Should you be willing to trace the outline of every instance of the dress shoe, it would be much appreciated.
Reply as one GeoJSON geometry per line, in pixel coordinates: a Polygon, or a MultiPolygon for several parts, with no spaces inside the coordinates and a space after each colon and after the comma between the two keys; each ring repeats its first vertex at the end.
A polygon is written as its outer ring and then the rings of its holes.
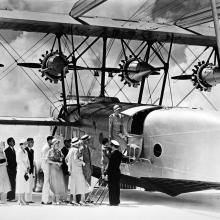
{"type": "Polygon", "coordinates": [[[6,201],[13,202],[17,202],[17,200],[15,199],[9,199],[6,201]]]}
{"type": "Polygon", "coordinates": [[[72,201],[71,203],[70,201],[70,204],[76,206],[80,206],[80,204],[72,201]]]}
{"type": "Polygon", "coordinates": [[[110,206],[119,206],[119,204],[110,204],[110,206]]]}
{"type": "Polygon", "coordinates": [[[46,202],[48,203],[41,202],[41,204],[46,205],[51,205],[53,203],[51,202],[46,202]]]}

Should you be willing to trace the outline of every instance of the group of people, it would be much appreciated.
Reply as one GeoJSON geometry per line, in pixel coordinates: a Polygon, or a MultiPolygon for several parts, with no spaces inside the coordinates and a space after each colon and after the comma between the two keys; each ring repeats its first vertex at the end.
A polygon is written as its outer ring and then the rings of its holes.
{"type": "Polygon", "coordinates": [[[90,136],[86,134],[80,138],[75,137],[71,140],[64,140],[64,147],[60,146],[60,141],[52,136],[47,136],[47,143],[42,149],[42,163],[41,167],[43,171],[44,175],[44,180],[42,194],[42,204],[52,204],[52,197],[54,197],[54,202],[59,204],[68,202],[74,205],[86,204],[85,203],[86,198],[91,188],[91,177],[92,173],[91,156],[90,150],[88,146],[88,142],[90,138],[90,136]],[[68,201],[68,185],[70,189],[70,198],[68,201]]]}
{"type": "MultiPolygon", "coordinates": [[[[42,158],[41,168],[44,174],[44,180],[43,184],[41,204],[52,204],[52,202],[58,204],[67,202],[76,205],[82,205],[89,201],[88,196],[91,189],[91,182],[92,170],[91,155],[89,147],[89,141],[91,137],[87,133],[80,138],[76,137],[64,141],[64,146],[61,146],[61,141],[49,135],[46,143],[43,147],[41,153],[41,160],[42,158]],[[68,189],[70,189],[70,197],[68,200],[68,189]]],[[[15,140],[11,136],[7,141],[8,147],[6,148],[4,142],[0,142],[0,191],[2,204],[8,201],[15,201],[15,192],[18,196],[18,203],[22,205],[27,205],[33,202],[32,197],[33,182],[34,176],[34,152],[33,148],[34,142],[33,138],[23,139],[19,141],[19,149],[15,153],[15,140]]],[[[121,152],[125,143],[125,131],[123,125],[123,117],[119,112],[121,108],[119,105],[114,105],[114,112],[109,119],[109,138],[102,139],[102,156],[101,160],[102,168],[102,179],[108,181],[109,193],[109,201],[110,205],[119,205],[120,201],[120,164],[123,156],[121,152]]]]}
{"type": "Polygon", "coordinates": [[[33,186],[34,164],[34,153],[33,149],[34,142],[33,138],[29,138],[26,140],[22,139],[19,143],[19,148],[16,153],[14,148],[15,144],[15,141],[13,137],[7,139],[8,148],[5,148],[5,142],[0,142],[0,185],[1,203],[5,203],[8,201],[17,201],[15,195],[17,192],[18,196],[18,201],[20,205],[32,203],[32,190],[33,186]]]}

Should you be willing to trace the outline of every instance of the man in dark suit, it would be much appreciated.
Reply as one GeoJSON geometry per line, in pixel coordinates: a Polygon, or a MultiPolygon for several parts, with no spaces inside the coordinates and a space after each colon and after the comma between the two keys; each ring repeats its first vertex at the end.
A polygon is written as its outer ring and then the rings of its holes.
{"type": "Polygon", "coordinates": [[[68,190],[69,176],[68,167],[66,163],[65,159],[68,153],[71,146],[71,139],[65,139],[64,142],[64,146],[61,150],[62,153],[64,157],[62,163],[61,167],[64,175],[64,180],[66,189],[65,190],[66,193],[65,194],[64,198],[67,202],[68,190]]]}
{"type": "Polygon", "coordinates": [[[32,198],[32,194],[34,178],[34,150],[32,149],[34,144],[34,139],[32,138],[27,138],[27,147],[25,147],[26,152],[27,151],[30,164],[29,176],[28,185],[28,190],[26,194],[25,192],[25,201],[27,201],[29,203],[33,203],[32,198]]]}
{"type": "Polygon", "coordinates": [[[122,158],[122,153],[118,150],[119,148],[119,144],[117,141],[113,140],[111,140],[112,153],[111,154],[109,161],[107,172],[108,178],[109,196],[109,201],[110,205],[115,206],[119,205],[120,203],[120,177],[121,173],[120,170],[120,166],[122,158]]]}
{"type": "Polygon", "coordinates": [[[11,191],[7,193],[7,197],[8,201],[16,201],[15,199],[16,181],[17,165],[16,158],[16,154],[14,149],[15,143],[15,141],[13,137],[11,137],[7,139],[7,142],[8,146],[5,150],[5,154],[7,159],[7,170],[11,186],[11,191]]]}
{"type": "MultiPolygon", "coordinates": [[[[82,153],[83,161],[86,164],[81,168],[83,169],[83,173],[87,182],[91,186],[92,167],[91,160],[91,153],[89,147],[89,141],[91,137],[87,134],[84,134],[80,139],[82,142],[82,147],[80,149],[81,155],[82,153]]],[[[86,201],[87,197],[88,197],[89,193],[85,193],[87,194],[83,195],[82,201],[86,201]]],[[[87,200],[87,202],[92,202],[89,200],[87,200]]]]}

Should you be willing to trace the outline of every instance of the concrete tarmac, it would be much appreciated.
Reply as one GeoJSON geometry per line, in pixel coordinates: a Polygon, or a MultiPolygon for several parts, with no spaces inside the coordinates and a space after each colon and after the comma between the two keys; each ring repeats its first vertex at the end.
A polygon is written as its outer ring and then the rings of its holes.
{"type": "Polygon", "coordinates": [[[60,220],[75,219],[79,220],[83,219],[90,220],[96,220],[100,219],[104,220],[111,219],[111,220],[124,219],[128,220],[131,219],[139,220],[146,219],[151,219],[155,220],[160,219],[181,219],[197,219],[201,220],[206,219],[220,219],[220,191],[213,190],[183,194],[176,197],[171,197],[165,194],[157,192],[147,192],[140,190],[121,190],[121,202],[120,206],[114,207],[108,205],[108,198],[105,199],[102,205],[77,206],[67,205],[40,205],[41,198],[41,194],[34,193],[34,199],[35,203],[27,206],[21,206],[16,203],[11,202],[0,206],[0,219],[3,220],[60,220]]]}

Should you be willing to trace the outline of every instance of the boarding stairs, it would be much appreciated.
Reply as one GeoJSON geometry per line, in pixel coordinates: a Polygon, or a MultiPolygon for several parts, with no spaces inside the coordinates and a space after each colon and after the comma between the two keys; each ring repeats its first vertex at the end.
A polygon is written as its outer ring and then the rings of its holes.
{"type": "Polygon", "coordinates": [[[94,205],[102,205],[103,202],[108,194],[108,184],[106,180],[105,180],[101,177],[100,177],[94,186],[94,188],[90,193],[86,199],[86,202],[91,202],[91,200],[94,205]]]}

